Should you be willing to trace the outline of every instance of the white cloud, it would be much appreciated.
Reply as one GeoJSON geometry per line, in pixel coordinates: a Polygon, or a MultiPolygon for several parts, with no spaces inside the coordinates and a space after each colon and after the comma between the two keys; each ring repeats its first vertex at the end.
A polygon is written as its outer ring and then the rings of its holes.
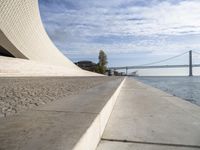
{"type": "MultiPolygon", "coordinates": [[[[52,17],[49,17],[48,21],[62,20],[65,24],[69,23],[78,24],[86,24],[92,26],[85,27],[78,25],[67,27],[66,28],[74,31],[74,33],[81,31],[85,36],[92,35],[106,35],[110,34],[115,35],[130,35],[134,34],[139,35],[151,35],[160,34],[175,35],[195,33],[200,33],[200,1],[184,1],[175,5],[168,2],[163,2],[153,6],[149,7],[150,6],[142,7],[134,6],[126,8],[110,7],[91,7],[93,8],[88,7],[84,9],[79,11],[75,10],[67,10],[61,14],[51,14],[52,17]]],[[[119,0],[117,4],[122,2],[119,0]]]]}
{"type": "Polygon", "coordinates": [[[56,13],[54,11],[43,9],[47,12],[43,12],[45,18],[42,18],[51,37],[60,48],[68,54],[73,55],[96,55],[99,49],[104,49],[109,53],[132,53],[140,51],[145,53],[150,52],[154,55],[179,53],[188,49],[200,49],[200,43],[198,40],[194,40],[192,35],[196,35],[200,34],[200,0],[191,0],[179,1],[173,0],[167,1],[151,0],[151,5],[135,5],[131,2],[138,2],[138,0],[111,0],[113,1],[105,0],[101,1],[95,0],[87,0],[85,1],[77,1],[77,5],[81,6],[81,9],[66,9],[56,13]],[[93,38],[98,37],[103,38],[107,36],[112,38],[112,36],[125,38],[124,40],[116,41],[111,43],[92,41],[93,38]],[[188,39],[183,42],[176,39],[169,41],[169,38],[173,39],[174,37],[181,36],[186,36],[191,35],[188,39]],[[144,36],[139,40],[130,40],[127,44],[127,36],[139,37],[144,36]],[[124,4],[127,7],[120,7],[124,4]]]}

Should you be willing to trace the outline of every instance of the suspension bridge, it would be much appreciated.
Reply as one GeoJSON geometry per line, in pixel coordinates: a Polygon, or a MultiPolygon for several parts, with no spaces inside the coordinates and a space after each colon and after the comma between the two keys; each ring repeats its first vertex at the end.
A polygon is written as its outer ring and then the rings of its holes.
{"type": "Polygon", "coordinates": [[[190,51],[185,52],[175,56],[165,59],[159,61],[153,62],[146,64],[135,66],[130,66],[114,67],[109,67],[110,72],[111,71],[113,70],[113,71],[125,69],[126,75],[128,75],[128,70],[131,69],[145,69],[162,68],[184,68],[188,67],[189,71],[189,76],[193,76],[193,67],[200,67],[200,64],[193,64],[193,56],[192,58],[193,53],[195,53],[199,55],[200,55],[200,53],[199,52],[190,50],[190,51]],[[162,63],[181,56],[185,55],[188,54],[189,60],[188,64],[178,65],[154,65],[157,64],[162,63]]]}

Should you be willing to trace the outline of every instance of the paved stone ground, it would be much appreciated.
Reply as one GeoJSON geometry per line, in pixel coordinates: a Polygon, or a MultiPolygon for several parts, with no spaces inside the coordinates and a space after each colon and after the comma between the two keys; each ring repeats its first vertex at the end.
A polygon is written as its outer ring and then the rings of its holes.
{"type": "Polygon", "coordinates": [[[25,110],[49,103],[49,102],[57,100],[61,98],[77,94],[84,91],[85,90],[96,86],[112,80],[119,79],[116,77],[1,77],[0,80],[0,116],[2,117],[24,111],[25,110]]]}
{"type": "Polygon", "coordinates": [[[100,143],[97,150],[195,150],[200,149],[200,107],[189,102],[173,96],[166,93],[157,89],[144,84],[135,80],[131,78],[127,78],[122,88],[118,97],[112,113],[106,127],[100,143]]]}

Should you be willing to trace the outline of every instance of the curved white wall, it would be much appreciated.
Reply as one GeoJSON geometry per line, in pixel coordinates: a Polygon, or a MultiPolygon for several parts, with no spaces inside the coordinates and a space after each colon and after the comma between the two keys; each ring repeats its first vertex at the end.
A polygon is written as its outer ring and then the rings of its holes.
{"type": "Polygon", "coordinates": [[[63,55],[55,46],[51,41],[46,32],[43,26],[40,16],[38,4],[38,0],[0,0],[0,45],[10,52],[13,55],[18,58],[22,58],[49,64],[68,67],[66,68],[82,72],[83,70],[78,67],[63,55]]]}

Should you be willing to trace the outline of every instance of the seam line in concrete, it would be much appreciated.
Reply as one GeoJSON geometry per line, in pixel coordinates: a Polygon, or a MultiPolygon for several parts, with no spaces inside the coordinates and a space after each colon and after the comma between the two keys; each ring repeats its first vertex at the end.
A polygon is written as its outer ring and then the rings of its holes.
{"type": "Polygon", "coordinates": [[[178,147],[197,148],[198,148],[199,150],[200,146],[196,145],[192,145],[178,144],[163,143],[150,142],[142,141],[136,141],[126,140],[114,139],[110,139],[102,138],[101,140],[103,141],[116,142],[128,143],[143,144],[155,145],[164,146],[178,147]]]}
{"type": "Polygon", "coordinates": [[[34,110],[36,111],[47,112],[51,112],[64,113],[82,113],[89,114],[98,115],[99,113],[85,112],[77,112],[69,111],[65,111],[51,110],[34,110]]]}

